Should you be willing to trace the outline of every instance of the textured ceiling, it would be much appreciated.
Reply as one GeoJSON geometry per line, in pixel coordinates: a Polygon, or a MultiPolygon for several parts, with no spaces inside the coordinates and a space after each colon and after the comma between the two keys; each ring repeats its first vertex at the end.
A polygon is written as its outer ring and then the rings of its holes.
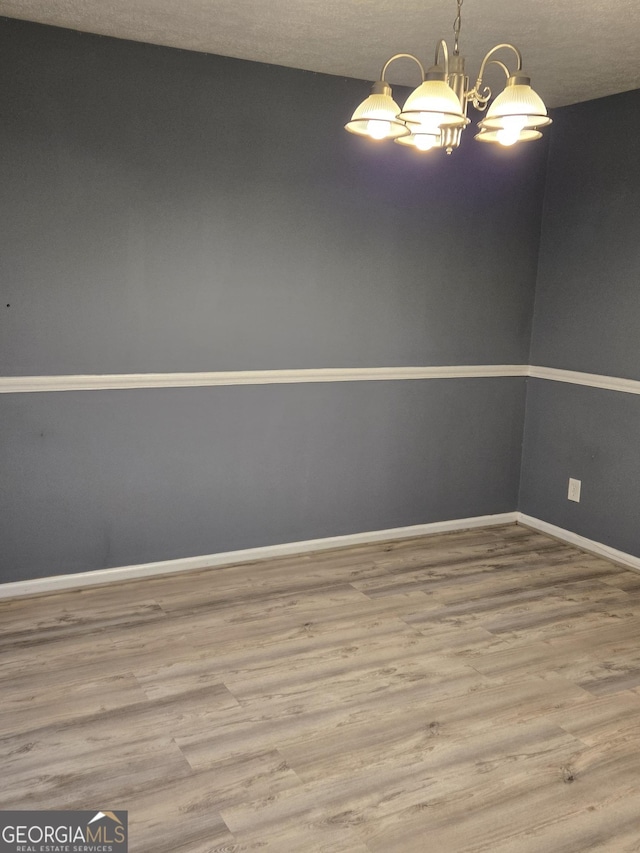
{"type": "MultiPolygon", "coordinates": [[[[0,0],[0,14],[90,32],[368,80],[377,79],[382,62],[395,52],[415,52],[424,63],[431,64],[436,40],[445,37],[450,43],[456,8],[453,0],[245,0],[0,0]]],[[[520,48],[533,85],[550,107],[573,103],[640,87],[640,0],[515,0],[464,0],[461,51],[468,58],[467,71],[473,77],[485,52],[497,42],[510,41],[520,48]]],[[[391,82],[416,85],[415,66],[398,61],[389,76],[391,82]]]]}

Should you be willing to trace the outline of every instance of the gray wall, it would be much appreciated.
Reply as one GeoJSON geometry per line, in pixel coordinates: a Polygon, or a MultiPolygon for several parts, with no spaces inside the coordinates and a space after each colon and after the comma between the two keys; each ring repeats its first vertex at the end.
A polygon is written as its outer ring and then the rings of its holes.
{"type": "MultiPolygon", "coordinates": [[[[557,110],[550,147],[539,264],[531,358],[533,364],[640,380],[640,231],[638,217],[640,206],[640,90],[557,110]]],[[[528,390],[520,508],[524,512],[640,557],[640,396],[533,379],[528,390]],[[567,478],[582,479],[582,503],[567,502],[567,478]]]]}
{"type": "Polygon", "coordinates": [[[555,110],[550,143],[535,305],[534,333],[531,346],[531,363],[640,380],[640,340],[638,320],[640,316],[640,230],[638,222],[640,205],[640,90],[555,110]]]}
{"type": "Polygon", "coordinates": [[[10,488],[2,504],[4,580],[214,553],[230,550],[512,510],[516,507],[525,385],[518,379],[489,379],[294,385],[11,395],[2,401],[2,445],[11,449],[3,471],[10,488]]]}
{"type": "Polygon", "coordinates": [[[526,362],[534,292],[545,146],[515,152],[488,150],[467,137],[465,149],[451,156],[420,157],[396,145],[380,146],[347,134],[341,127],[370,88],[367,83],[8,21],[0,29],[0,115],[3,317],[0,356],[3,374],[158,372],[265,368],[526,362]]]}
{"type": "Polygon", "coordinates": [[[640,432],[640,398],[634,395],[542,380],[528,380],[526,425],[522,471],[520,509],[527,514],[634,555],[640,556],[640,454],[638,447],[640,432]],[[580,504],[567,500],[568,477],[582,480],[580,504]]]}
{"type": "MultiPolygon", "coordinates": [[[[3,243],[0,259],[0,370],[3,375],[25,375],[527,362],[546,154],[545,144],[501,152],[473,143],[471,131],[455,155],[419,158],[398,146],[368,145],[340,128],[369,87],[357,81],[126,42],[6,20],[0,26],[0,215],[3,243]]],[[[525,381],[521,379],[2,395],[0,402],[2,486],[1,579],[5,581],[516,509],[525,381]]]]}

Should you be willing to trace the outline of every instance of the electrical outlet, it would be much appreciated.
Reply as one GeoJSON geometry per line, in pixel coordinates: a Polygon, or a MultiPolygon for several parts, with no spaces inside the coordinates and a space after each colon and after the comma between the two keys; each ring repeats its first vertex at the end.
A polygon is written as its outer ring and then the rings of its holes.
{"type": "Polygon", "coordinates": [[[581,487],[581,481],[573,478],[569,478],[568,489],[568,500],[580,503],[581,487]]]}

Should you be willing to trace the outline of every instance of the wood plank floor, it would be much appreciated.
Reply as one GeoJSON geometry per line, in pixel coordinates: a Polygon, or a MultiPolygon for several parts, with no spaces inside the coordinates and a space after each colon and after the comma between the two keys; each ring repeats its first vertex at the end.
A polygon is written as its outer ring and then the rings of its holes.
{"type": "Polygon", "coordinates": [[[0,603],[0,809],[128,809],[131,851],[142,853],[201,853],[253,851],[303,853],[537,853],[640,852],[640,576],[537,533],[515,525],[365,546],[0,603]]]}

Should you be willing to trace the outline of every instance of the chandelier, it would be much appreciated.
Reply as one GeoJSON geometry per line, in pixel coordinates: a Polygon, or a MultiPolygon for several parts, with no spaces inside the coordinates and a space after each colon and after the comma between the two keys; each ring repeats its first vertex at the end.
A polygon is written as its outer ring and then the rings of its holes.
{"type": "Polygon", "coordinates": [[[516,47],[507,43],[498,44],[484,56],[475,85],[469,89],[469,79],[465,72],[465,59],[459,53],[462,0],[457,0],[457,16],[454,23],[454,43],[452,56],[444,39],[437,42],[434,65],[426,71],[420,60],[412,54],[400,53],[393,56],[383,65],[379,81],[374,83],[370,95],[358,107],[345,127],[347,131],[377,140],[390,140],[423,152],[440,147],[449,154],[460,145],[463,130],[470,122],[466,115],[469,102],[486,115],[477,125],[475,140],[509,146],[519,142],[535,140],[543,136],[539,129],[551,123],[544,102],[531,87],[530,77],[522,70],[522,55],[516,47]],[[392,89],[384,78],[391,63],[399,59],[409,59],[415,62],[420,70],[422,83],[409,95],[402,110],[392,97],[392,89]],[[506,86],[489,106],[493,94],[489,86],[484,85],[484,75],[488,65],[497,65],[506,75],[506,86]],[[494,58],[497,53],[512,52],[511,63],[516,68],[511,71],[505,61],[494,58]]]}

